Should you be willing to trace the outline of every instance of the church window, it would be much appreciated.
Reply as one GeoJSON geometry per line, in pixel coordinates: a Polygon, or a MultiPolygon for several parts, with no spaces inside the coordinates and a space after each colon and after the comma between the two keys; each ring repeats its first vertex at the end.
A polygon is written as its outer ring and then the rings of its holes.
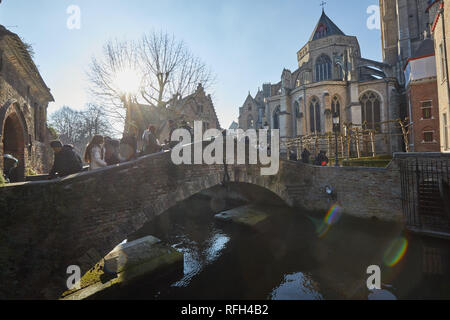
{"type": "Polygon", "coordinates": [[[441,42],[440,46],[441,66],[441,74],[442,80],[443,82],[446,78],[446,71],[445,73],[446,68],[446,64],[444,48],[442,43],[441,42]]]}
{"type": "Polygon", "coordinates": [[[254,120],[251,114],[250,116],[249,114],[247,124],[248,128],[254,128],[254,120]]]}
{"type": "Polygon", "coordinates": [[[450,146],[449,145],[449,129],[448,131],[449,125],[447,121],[447,113],[444,113],[443,115],[443,119],[444,137],[444,148],[445,150],[449,150],[450,146]]]}
{"type": "Polygon", "coordinates": [[[320,133],[321,131],[321,124],[320,107],[320,103],[317,97],[313,97],[310,103],[310,123],[311,133],[320,133]]]}
{"type": "Polygon", "coordinates": [[[367,92],[360,98],[362,118],[363,124],[365,124],[364,129],[377,130],[375,131],[380,132],[381,128],[380,124],[381,120],[381,104],[379,96],[373,92],[367,92]]]}
{"type": "Polygon", "coordinates": [[[318,26],[316,34],[316,38],[319,39],[327,36],[328,32],[328,28],[326,24],[322,23],[318,26]]]}
{"type": "Polygon", "coordinates": [[[278,106],[275,110],[273,114],[273,129],[280,129],[280,106],[278,106]]]}
{"type": "Polygon", "coordinates": [[[315,67],[316,81],[317,82],[328,80],[332,78],[332,73],[331,66],[332,68],[331,60],[328,56],[324,55],[322,55],[317,59],[315,67]]]}
{"type": "Polygon", "coordinates": [[[300,109],[299,102],[296,101],[294,104],[294,108],[295,116],[296,117],[298,118],[300,115],[300,109]]]}

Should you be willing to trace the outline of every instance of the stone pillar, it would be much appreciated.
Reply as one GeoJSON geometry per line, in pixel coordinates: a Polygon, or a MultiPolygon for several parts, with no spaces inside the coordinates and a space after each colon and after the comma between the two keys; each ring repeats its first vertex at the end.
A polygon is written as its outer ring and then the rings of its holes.
{"type": "Polygon", "coordinates": [[[286,96],[282,97],[280,101],[280,137],[284,138],[291,137],[292,135],[292,123],[291,119],[292,115],[292,110],[291,99],[290,97],[286,95],[286,96]]]}

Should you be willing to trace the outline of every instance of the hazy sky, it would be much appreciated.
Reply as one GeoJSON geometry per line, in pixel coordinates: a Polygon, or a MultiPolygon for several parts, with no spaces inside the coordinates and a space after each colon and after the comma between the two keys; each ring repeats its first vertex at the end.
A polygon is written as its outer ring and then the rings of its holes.
{"type": "MultiPolygon", "coordinates": [[[[33,45],[35,53],[35,61],[46,83],[51,89],[56,101],[49,106],[49,114],[64,105],[80,109],[90,100],[86,90],[89,85],[86,78],[86,72],[92,55],[98,55],[104,43],[111,38],[126,39],[136,39],[149,30],[163,30],[173,34],[188,45],[191,51],[203,60],[217,76],[217,82],[211,93],[222,127],[228,127],[232,121],[238,119],[238,109],[244,101],[249,91],[254,95],[263,82],[279,82],[283,68],[296,69],[296,53],[308,40],[321,14],[320,0],[100,0],[3,0],[0,6],[0,23],[33,45]],[[81,10],[81,29],[68,30],[67,25],[69,5],[77,5],[81,10]]],[[[325,9],[328,16],[348,35],[354,35],[358,37],[364,58],[381,60],[381,46],[380,31],[375,29],[369,30],[367,23],[369,16],[367,7],[378,4],[378,0],[328,0],[325,9]]]]}

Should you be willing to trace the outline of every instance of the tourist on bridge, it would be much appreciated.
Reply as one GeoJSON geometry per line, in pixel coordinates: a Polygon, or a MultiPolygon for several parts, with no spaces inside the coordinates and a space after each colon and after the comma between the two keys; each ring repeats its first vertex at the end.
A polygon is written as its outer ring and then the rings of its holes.
{"type": "Polygon", "coordinates": [[[161,152],[161,145],[156,135],[156,129],[154,126],[150,125],[147,130],[144,131],[142,139],[144,143],[143,148],[143,154],[146,155],[152,154],[156,153],[161,152]]]}
{"type": "Polygon", "coordinates": [[[134,128],[134,132],[131,132],[126,135],[121,139],[119,148],[120,150],[120,154],[123,160],[123,162],[125,162],[137,159],[137,134],[135,129],[134,128]]]}
{"type": "Polygon", "coordinates": [[[314,165],[319,166],[327,166],[329,162],[329,160],[327,156],[325,151],[320,151],[316,158],[314,162],[314,165]]]}
{"type": "Polygon", "coordinates": [[[90,170],[94,170],[108,166],[108,165],[105,161],[103,144],[104,146],[104,137],[100,135],[96,135],[89,144],[86,149],[85,154],[85,162],[90,164],[90,170]]]}
{"type": "Polygon", "coordinates": [[[109,166],[118,164],[124,161],[124,160],[121,156],[119,150],[120,146],[120,142],[118,140],[112,139],[108,137],[105,137],[104,142],[105,140],[105,161],[107,164],[109,166]]]}
{"type": "Polygon", "coordinates": [[[3,156],[4,160],[4,168],[3,172],[6,182],[11,183],[19,182],[18,165],[19,160],[9,154],[6,154],[3,156]]]}
{"type": "Polygon", "coordinates": [[[307,148],[304,148],[304,149],[301,155],[302,161],[303,163],[308,164],[309,164],[311,154],[310,153],[307,148]]]}
{"type": "Polygon", "coordinates": [[[73,145],[64,145],[64,147],[60,141],[53,141],[50,145],[54,152],[54,163],[52,168],[49,174],[49,178],[53,179],[57,177],[62,177],[66,176],[80,172],[83,168],[83,164],[81,159],[79,155],[75,153],[73,145]]]}

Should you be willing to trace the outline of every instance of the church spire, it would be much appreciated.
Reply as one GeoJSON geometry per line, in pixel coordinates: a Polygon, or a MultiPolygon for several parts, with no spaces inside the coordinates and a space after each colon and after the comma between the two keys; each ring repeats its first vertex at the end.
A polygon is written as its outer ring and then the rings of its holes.
{"type": "Polygon", "coordinates": [[[323,7],[323,11],[318,23],[315,28],[311,36],[309,41],[311,41],[330,36],[335,35],[345,35],[340,29],[326,14],[323,7]]]}

